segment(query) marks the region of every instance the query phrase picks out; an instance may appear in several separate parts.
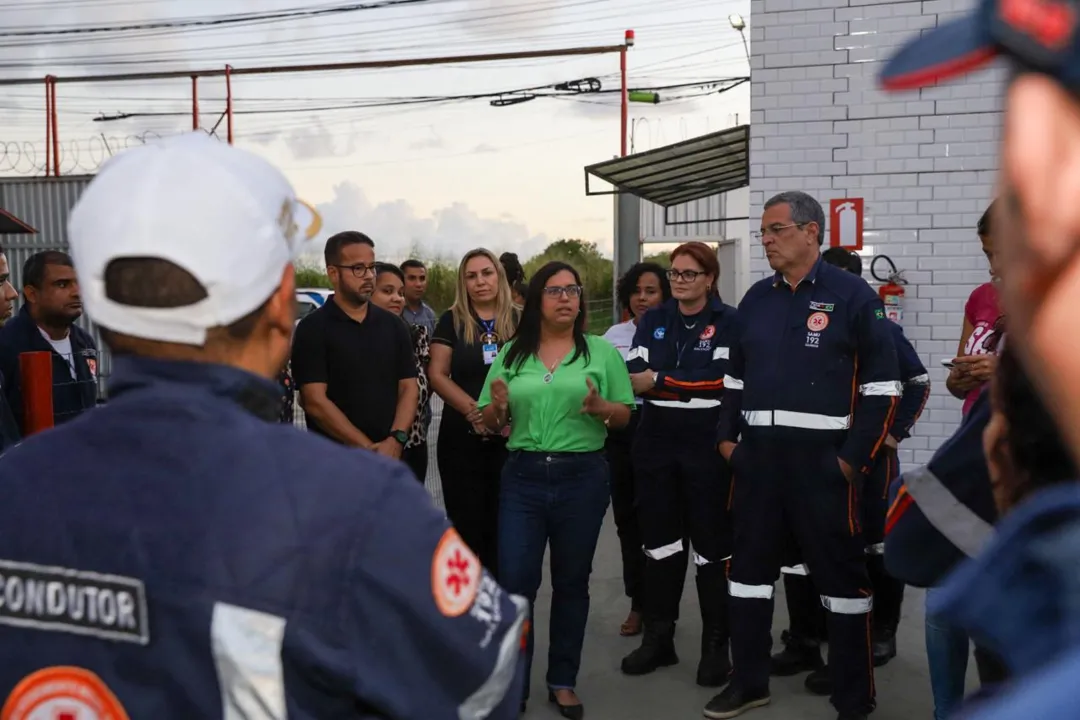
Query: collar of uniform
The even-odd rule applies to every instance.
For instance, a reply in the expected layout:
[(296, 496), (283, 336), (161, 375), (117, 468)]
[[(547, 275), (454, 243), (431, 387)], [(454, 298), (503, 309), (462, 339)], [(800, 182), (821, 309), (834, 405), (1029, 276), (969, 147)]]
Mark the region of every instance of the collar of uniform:
[(193, 389), (202, 389), (213, 395), (229, 399), (257, 417), (270, 421), (278, 419), (280, 411), (281, 389), (273, 382), (237, 368), (218, 364), (176, 361), (130, 356), (113, 357), (109, 388), (110, 397), (118, 397), (130, 393), (153, 390), (165, 386), (180, 386)]
[[(800, 283), (807, 282), (812, 284), (816, 282), (819, 270), (824, 263), (820, 257), (817, 259), (807, 275)], [(787, 285), (787, 282), (784, 278), (782, 273), (778, 271), (774, 273), (773, 284), (774, 287), (778, 287), (782, 284)]]
[[(341, 321), (357, 324), (362, 324), (349, 316), (333, 299), (332, 294), (327, 300), (322, 309), (329, 313), (331, 318)], [(368, 306), (365, 321), (373, 315), (384, 311), (376, 306), (368, 300)]]
[[(715, 295), (711, 295), (703, 311), (707, 309), (713, 313), (723, 312), (724, 306), (722, 300)], [(664, 308), (673, 313), (678, 311), (678, 300), (673, 297), (664, 302)]]

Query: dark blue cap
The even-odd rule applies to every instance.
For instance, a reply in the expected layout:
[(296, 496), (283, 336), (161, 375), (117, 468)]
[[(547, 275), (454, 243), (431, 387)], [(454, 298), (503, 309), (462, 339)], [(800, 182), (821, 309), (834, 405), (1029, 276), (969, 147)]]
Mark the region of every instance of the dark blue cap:
[(924, 31), (920, 36), (901, 48), (885, 65), (878, 78), (885, 90), (909, 90), (951, 79), (979, 69), (999, 55), (1010, 57), (1024, 68), (1045, 73), (1071, 89), (1080, 90), (1080, 2), (1076, 0), (981, 0), (973, 11), (964, 17)]

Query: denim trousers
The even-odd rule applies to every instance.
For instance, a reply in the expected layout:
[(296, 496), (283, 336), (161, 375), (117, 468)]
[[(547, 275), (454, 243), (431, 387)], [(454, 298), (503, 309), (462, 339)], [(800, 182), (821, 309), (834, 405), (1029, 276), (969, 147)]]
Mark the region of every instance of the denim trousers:
[[(965, 681), (969, 656), (969, 638), (964, 631), (950, 625), (927, 612), (925, 619), (925, 638), (931, 686), (934, 703), (934, 720), (946, 720), (960, 708), (963, 702), (965, 693)], [(926, 595), (928, 601), (936, 589), (928, 588)]]
[[(512, 451), (503, 469), (499, 500), (498, 547), (500, 582), (506, 591), (525, 597), (533, 608), (542, 577), (545, 549), (550, 543), (550, 570), (552, 591), (547, 679), (549, 689), (575, 688), (590, 605), (589, 582), (595, 550), (609, 500), (609, 469), (602, 453), (555, 453)], [(531, 622), (527, 639), (524, 699), (528, 699), (533, 650), (533, 626)]]

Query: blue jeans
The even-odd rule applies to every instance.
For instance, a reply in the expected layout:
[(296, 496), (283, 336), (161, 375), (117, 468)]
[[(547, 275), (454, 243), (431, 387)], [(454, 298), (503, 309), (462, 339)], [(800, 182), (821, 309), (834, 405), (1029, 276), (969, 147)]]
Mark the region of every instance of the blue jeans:
[[(533, 608), (541, 579), (546, 545), (551, 542), (550, 568), (552, 592), (547, 680), (550, 689), (575, 688), (590, 605), (589, 582), (595, 550), (609, 500), (609, 470), (602, 453), (544, 453), (513, 451), (504, 465), (500, 491), (498, 549), (500, 582), (506, 591), (525, 597)], [(531, 623), (527, 640), (524, 699), (528, 699), (533, 650), (533, 627)]]
[[(934, 703), (934, 720), (946, 720), (959, 709), (963, 702), (965, 693), (965, 683), (969, 654), (969, 639), (965, 632), (946, 623), (927, 612), (925, 619), (925, 636), (931, 686)], [(928, 601), (935, 590), (930, 587), (925, 595)]]

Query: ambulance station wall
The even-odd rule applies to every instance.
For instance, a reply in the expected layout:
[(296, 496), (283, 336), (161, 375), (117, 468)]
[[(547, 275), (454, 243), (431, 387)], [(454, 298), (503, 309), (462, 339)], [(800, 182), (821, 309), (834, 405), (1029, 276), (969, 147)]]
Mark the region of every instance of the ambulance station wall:
[[(913, 437), (902, 444), (899, 458), (905, 467), (924, 463), (959, 424), (961, 403), (947, 392), (941, 360), (955, 355), (967, 296), (977, 285), (990, 279), (974, 227), (991, 198), (997, 160), (1001, 70), (995, 67), (961, 83), (898, 95), (885, 95), (876, 89), (875, 74), (892, 49), (920, 30), (946, 21), (969, 7), (970, 0), (751, 0), (751, 47), (752, 53), (750, 226), (757, 229), (765, 199), (780, 191), (796, 189), (815, 195), (828, 213), (828, 199), (844, 197), (865, 198), (864, 243), (876, 253), (889, 255), (909, 280), (904, 301), (904, 328), (930, 373), (934, 389)], [(751, 247), (750, 272), (753, 281), (771, 274), (759, 243)]]

